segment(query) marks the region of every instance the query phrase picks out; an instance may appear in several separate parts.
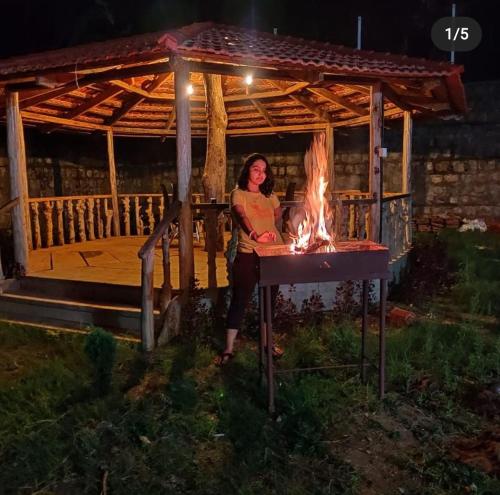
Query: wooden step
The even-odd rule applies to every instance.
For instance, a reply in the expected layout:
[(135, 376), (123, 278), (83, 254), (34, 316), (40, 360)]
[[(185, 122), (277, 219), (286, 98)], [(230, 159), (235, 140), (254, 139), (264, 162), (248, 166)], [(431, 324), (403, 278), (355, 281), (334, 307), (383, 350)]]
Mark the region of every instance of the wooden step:
[[(97, 282), (79, 281), (38, 277), (31, 276), (27, 276), (20, 279), (12, 281), (6, 289), (4, 289), (4, 293), (26, 295), (45, 298), (108, 305), (120, 305), (131, 306), (139, 308), (141, 304), (141, 287)], [(154, 299), (155, 307), (158, 299), (159, 289), (155, 289)]]
[[(141, 315), (140, 308), (124, 305), (88, 303), (28, 295), (16, 293), (3, 292), (0, 296), (0, 318), (24, 322), (37, 323), (72, 328), (86, 328), (90, 326), (96, 326), (111, 330), (118, 330), (130, 333), (135, 336), (140, 336), (140, 321)], [(158, 312), (155, 312), (155, 317), (158, 317)]]

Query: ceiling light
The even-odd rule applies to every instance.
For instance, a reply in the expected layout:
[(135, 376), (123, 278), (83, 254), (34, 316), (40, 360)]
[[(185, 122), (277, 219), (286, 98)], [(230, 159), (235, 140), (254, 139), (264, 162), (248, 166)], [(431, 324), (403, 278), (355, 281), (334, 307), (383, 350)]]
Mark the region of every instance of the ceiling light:
[(192, 95), (194, 90), (193, 91), (193, 86), (192, 84), (188, 84), (187, 89), (187, 93), (188, 95)]
[(253, 80), (253, 78), (251, 74), (249, 74), (245, 76), (245, 84), (250, 85), (252, 84)]

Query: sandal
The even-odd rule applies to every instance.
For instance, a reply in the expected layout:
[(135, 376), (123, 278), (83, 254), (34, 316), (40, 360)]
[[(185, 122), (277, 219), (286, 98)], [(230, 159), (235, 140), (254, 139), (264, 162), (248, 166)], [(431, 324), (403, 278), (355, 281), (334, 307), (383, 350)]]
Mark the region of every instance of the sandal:
[(221, 367), (223, 367), (227, 365), (234, 357), (234, 353), (230, 352), (223, 352), (218, 356), (216, 357), (215, 362), (216, 366)]

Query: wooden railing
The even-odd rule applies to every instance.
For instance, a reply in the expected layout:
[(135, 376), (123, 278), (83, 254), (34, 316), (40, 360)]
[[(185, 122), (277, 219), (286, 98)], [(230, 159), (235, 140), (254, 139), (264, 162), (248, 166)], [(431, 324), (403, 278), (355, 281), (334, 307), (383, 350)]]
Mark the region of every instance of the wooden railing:
[(389, 249), (392, 262), (396, 261), (410, 250), (412, 242), (411, 219), (411, 194), (387, 194), (382, 201), (382, 244), (386, 245)]
[(33, 249), (82, 242), (114, 236), (149, 235), (163, 216), (165, 197), (161, 194), (119, 194), (119, 214), (120, 232), (115, 232), (113, 225), (113, 218), (112, 199), (111, 195), (95, 195), (33, 198), (29, 198), (29, 206)]
[[(142, 194), (118, 194), (119, 212), (119, 232), (115, 232), (113, 221), (112, 195), (87, 195), (35, 198), (29, 198), (29, 214), (33, 249), (88, 241), (116, 236), (150, 235), (163, 216), (165, 208), (165, 195), (156, 193)], [(335, 192), (334, 197), (343, 201), (345, 205), (350, 205), (349, 211), (343, 211), (341, 216), (348, 222), (343, 228), (342, 237), (353, 238), (361, 234), (355, 234), (356, 225), (360, 223), (356, 203), (350, 203), (351, 200), (367, 198), (368, 194), (357, 191)], [(207, 211), (208, 203), (201, 203), (203, 196), (199, 194), (193, 194), (193, 207), (200, 211)], [(221, 211), (228, 208), (228, 203), (219, 203), (217, 207), (209, 206), (208, 211)], [(298, 191), (295, 196), (298, 200), (302, 199), (303, 192)], [(174, 199), (169, 194), (169, 203)], [(277, 194), (283, 197), (283, 192)]]
[(171, 297), (172, 291), (170, 272), (170, 256), (169, 249), (170, 245), (169, 226), (179, 214), (181, 206), (180, 201), (175, 201), (170, 207), (140, 250), (138, 254), (142, 261), (141, 274), (141, 286), (142, 290), (141, 303), (141, 338), (144, 351), (149, 352), (153, 350), (155, 342), (154, 341), (154, 253), (155, 247), (161, 238), (162, 245), (163, 263), (163, 284), (160, 293), (160, 319), (163, 317)]
[[(120, 232), (114, 232), (111, 195), (75, 196), (39, 198), (29, 198), (29, 203), (33, 249), (58, 245), (69, 244), (119, 235), (126, 236), (136, 236), (150, 235), (163, 217), (165, 209), (165, 196), (161, 194), (119, 194), (119, 216)], [(375, 201), (366, 193), (355, 190), (334, 192), (330, 203), (333, 211), (336, 236), (336, 240), (362, 239), (371, 237), (369, 217), (370, 207)], [(411, 243), (411, 196), (403, 194), (386, 193), (383, 199), (382, 242), (388, 245), (391, 250), (391, 257), (396, 258), (408, 250)], [(202, 219), (199, 223), (208, 224), (207, 218), (217, 217), (218, 221), (212, 220), (213, 225), (220, 225), (224, 219), (230, 223), (229, 203), (209, 203), (199, 202), (203, 196), (199, 194), (193, 194), (193, 211)], [(209, 273), (209, 286), (216, 286), (216, 251), (213, 247), (214, 242), (207, 242)], [(303, 193), (299, 191), (294, 194), (297, 201), (281, 201), (284, 209), (300, 205)], [(173, 199), (169, 195), (169, 204)]]

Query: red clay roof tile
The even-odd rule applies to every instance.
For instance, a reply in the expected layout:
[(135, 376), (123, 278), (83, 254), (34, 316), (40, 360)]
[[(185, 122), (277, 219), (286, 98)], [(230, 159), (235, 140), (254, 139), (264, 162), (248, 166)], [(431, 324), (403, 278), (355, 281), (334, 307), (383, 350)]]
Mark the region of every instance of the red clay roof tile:
[(209, 59), (214, 62), (232, 62), (251, 66), (268, 65), (278, 68), (313, 69), (328, 73), (391, 76), (406, 76), (417, 77), (446, 76), (462, 72), (462, 67), (440, 62), (392, 54), (361, 50), (288, 36), (280, 36), (233, 26), (209, 23), (197, 23), (174, 30), (133, 36), (0, 60), (0, 76), (11, 77), (51, 70), (55, 71), (93, 66), (100, 66), (159, 58), (175, 52), (183, 56)]

